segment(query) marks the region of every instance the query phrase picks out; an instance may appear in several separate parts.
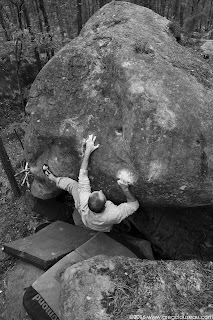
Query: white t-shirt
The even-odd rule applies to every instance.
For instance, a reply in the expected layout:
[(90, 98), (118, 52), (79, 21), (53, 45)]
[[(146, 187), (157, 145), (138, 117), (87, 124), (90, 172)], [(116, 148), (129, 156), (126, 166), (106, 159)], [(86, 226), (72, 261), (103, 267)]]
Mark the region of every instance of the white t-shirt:
[(78, 184), (78, 191), (80, 203), (79, 213), (80, 213), (83, 223), (88, 227), (94, 230), (105, 232), (109, 232), (114, 224), (118, 224), (127, 217), (132, 214), (138, 209), (139, 205), (138, 201), (128, 202), (123, 203), (119, 205), (116, 205), (112, 202), (108, 200), (106, 202), (104, 211), (100, 213), (95, 213), (90, 210), (88, 206), (88, 200), (91, 193), (90, 181), (89, 180), (87, 170), (80, 170)]
[(104, 232), (110, 232), (114, 224), (119, 224), (123, 220), (134, 213), (139, 207), (138, 201), (126, 202), (119, 205), (116, 205), (112, 202), (108, 200), (106, 202), (104, 211), (100, 213), (95, 213), (90, 210), (88, 206), (88, 201), (91, 191), (90, 182), (88, 176), (88, 171), (81, 169), (79, 173), (78, 183), (74, 180), (70, 178), (62, 177), (57, 178), (57, 182), (56, 185), (60, 188), (69, 192), (74, 197), (75, 206), (78, 211), (85, 226), (93, 230)]

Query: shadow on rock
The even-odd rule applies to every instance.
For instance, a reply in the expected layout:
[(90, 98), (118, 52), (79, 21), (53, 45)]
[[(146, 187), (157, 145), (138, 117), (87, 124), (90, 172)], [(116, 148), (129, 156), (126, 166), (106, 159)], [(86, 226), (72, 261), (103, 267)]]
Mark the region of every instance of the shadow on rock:
[(152, 244), (152, 247), (157, 259), (168, 259), (183, 260), (194, 259), (207, 261), (211, 261), (213, 258), (213, 225), (212, 206), (200, 206), (202, 207), (184, 208), (159, 208), (155, 207), (151, 208), (144, 208), (143, 212), (138, 212), (134, 214), (131, 220), (136, 228), (140, 231), (142, 236), (149, 240)]

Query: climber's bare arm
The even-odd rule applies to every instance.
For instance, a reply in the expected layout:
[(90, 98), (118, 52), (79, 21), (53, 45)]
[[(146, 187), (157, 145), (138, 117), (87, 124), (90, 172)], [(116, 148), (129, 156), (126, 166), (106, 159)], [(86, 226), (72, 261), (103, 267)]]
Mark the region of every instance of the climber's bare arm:
[(92, 135), (89, 135), (88, 139), (86, 141), (86, 147), (83, 159), (80, 170), (88, 170), (89, 159), (91, 154), (99, 147), (99, 143), (98, 145), (95, 145), (96, 135), (95, 137), (92, 133)]
[(130, 185), (124, 184), (119, 180), (118, 179), (118, 183), (121, 188), (127, 199), (127, 202), (132, 202), (137, 201), (137, 200), (133, 194), (131, 192), (129, 188), (129, 186)]

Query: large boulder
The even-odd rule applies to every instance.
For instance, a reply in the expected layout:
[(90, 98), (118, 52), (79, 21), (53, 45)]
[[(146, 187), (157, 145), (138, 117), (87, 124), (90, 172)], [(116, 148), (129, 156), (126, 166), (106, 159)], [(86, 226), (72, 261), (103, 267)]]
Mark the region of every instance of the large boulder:
[(40, 72), (31, 89), (27, 110), (31, 117), (25, 139), (25, 153), (34, 174), (32, 193), (37, 197), (45, 199), (52, 197), (59, 192), (53, 183), (48, 182), (42, 171), (42, 164), (47, 162), (54, 174), (77, 178), (82, 156), (85, 138), (90, 134), (95, 134), (100, 147), (91, 157), (90, 172), (92, 187), (97, 190), (102, 189), (108, 198), (117, 203), (125, 199), (116, 182), (117, 178), (121, 176), (133, 184), (132, 189), (141, 203), (146, 206), (154, 205), (193, 206), (213, 203), (213, 175), (213, 108), (212, 75), (206, 62), (197, 57), (184, 47), (177, 43), (167, 26), (169, 21), (149, 9), (126, 2), (117, 2), (113, 1), (103, 7), (91, 17), (82, 30), (79, 36), (58, 52)]
[(213, 314), (212, 296), (213, 284), (212, 280), (213, 272), (213, 263), (200, 263), (196, 261), (151, 261), (119, 257), (115, 257), (111, 258), (103, 256), (98, 256), (76, 264), (68, 268), (62, 276), (62, 282), (60, 302), (60, 320), (66, 320), (71, 319), (75, 320), (79, 319), (84, 320), (113, 320), (142, 319), (143, 316), (160, 316), (164, 317), (176, 315), (207, 318)]

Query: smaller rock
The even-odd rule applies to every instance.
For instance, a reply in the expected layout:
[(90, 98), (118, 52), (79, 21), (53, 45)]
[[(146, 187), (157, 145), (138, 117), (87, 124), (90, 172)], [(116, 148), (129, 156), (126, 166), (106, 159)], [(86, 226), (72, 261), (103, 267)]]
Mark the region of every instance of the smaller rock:
[(200, 49), (201, 48), (205, 56), (206, 55), (213, 55), (213, 40), (207, 40), (201, 45)]
[(213, 248), (213, 231), (211, 231), (207, 234), (206, 238), (205, 243), (204, 241), (205, 246), (209, 248)]
[(201, 315), (209, 315), (211, 311), (212, 295), (213, 286), (212, 279), (213, 273), (212, 262), (207, 263), (189, 260), (190, 261), (152, 261), (120, 257), (98, 256), (80, 262), (68, 268), (62, 276), (62, 282), (60, 302), (59, 307), (61, 320), (79, 319), (84, 320), (129, 320), (133, 316), (167, 316), (180, 314), (185, 317), (188, 316), (195, 316), (201, 319)]
[[(133, 237), (129, 236), (130, 235), (125, 235), (126, 241), (132, 245), (134, 247), (139, 250), (139, 251), (146, 259), (151, 260), (155, 260), (152, 249), (151, 244), (150, 242), (146, 240)], [(138, 257), (140, 257), (139, 255)]]

